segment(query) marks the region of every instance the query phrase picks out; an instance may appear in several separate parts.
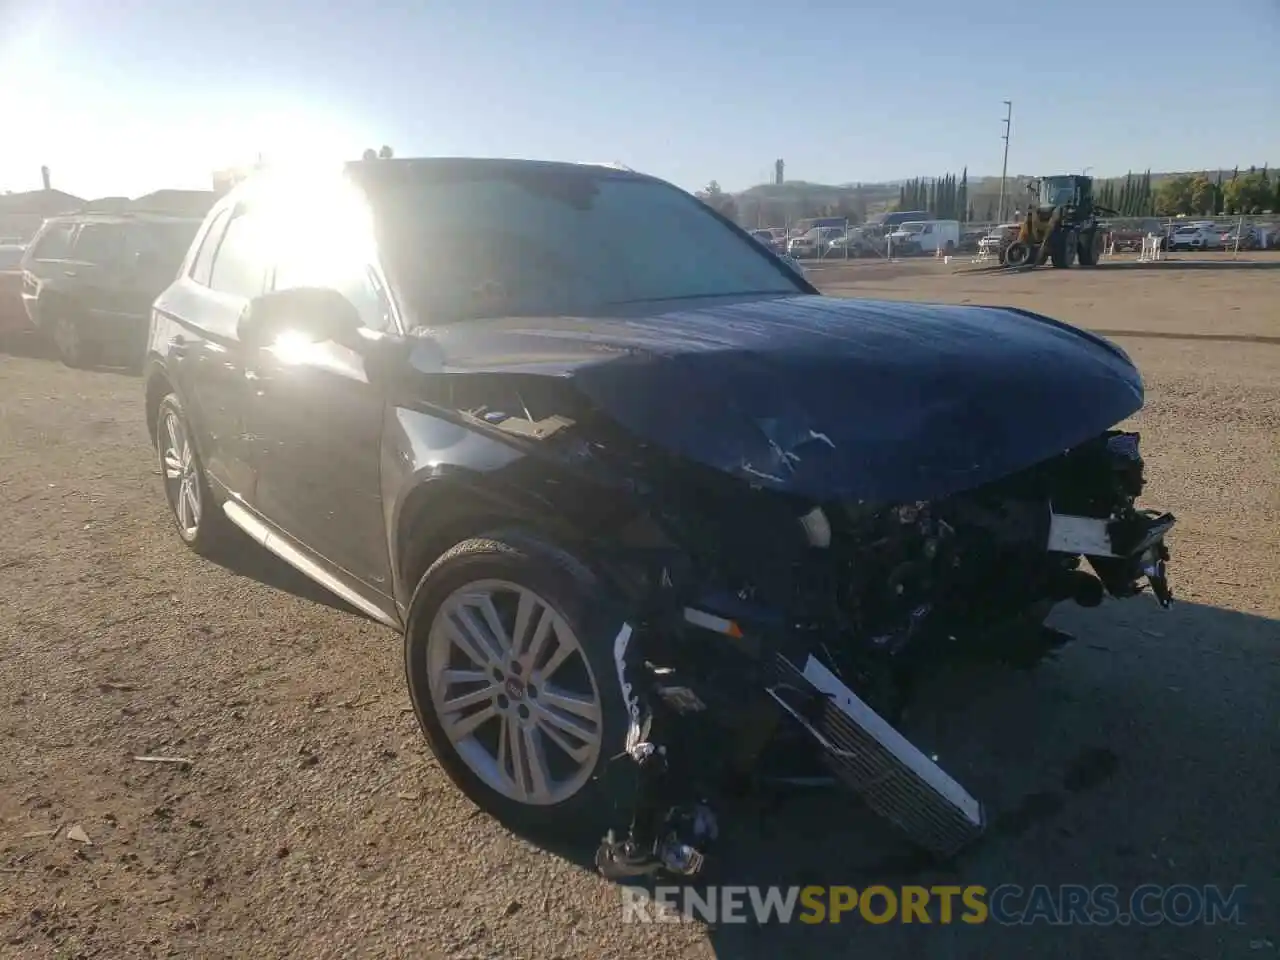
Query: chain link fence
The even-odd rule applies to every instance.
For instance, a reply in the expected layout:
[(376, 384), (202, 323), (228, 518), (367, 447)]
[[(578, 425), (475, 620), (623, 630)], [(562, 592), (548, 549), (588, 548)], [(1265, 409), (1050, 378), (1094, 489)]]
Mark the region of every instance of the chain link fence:
[[(806, 261), (839, 261), (861, 259), (893, 259), (939, 255), (933, 244), (896, 243), (888, 235), (893, 230), (873, 223), (859, 224), (835, 218), (806, 218), (784, 226), (757, 228), (751, 232), (778, 252)], [(1280, 213), (1244, 216), (1190, 217), (1115, 217), (1102, 221), (1106, 236), (1104, 247), (1108, 254), (1141, 251), (1143, 238), (1154, 234), (1167, 247), (1178, 227), (1205, 226), (1201, 240), (1193, 248), (1231, 252), (1280, 249)], [(985, 250), (991, 259), (999, 242), (982, 243), (985, 237), (999, 237), (1003, 228), (1017, 227), (1018, 218), (1012, 216), (1004, 222), (961, 222), (954, 246), (944, 248), (941, 255), (981, 256)]]

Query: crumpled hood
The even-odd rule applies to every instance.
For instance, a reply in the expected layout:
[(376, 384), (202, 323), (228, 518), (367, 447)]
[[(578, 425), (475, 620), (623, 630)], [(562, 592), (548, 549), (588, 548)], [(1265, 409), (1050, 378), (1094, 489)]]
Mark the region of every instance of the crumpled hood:
[(850, 499), (887, 502), (933, 499), (982, 485), (1054, 456), (1112, 427), (1142, 407), (1142, 378), (1121, 349), (1088, 332), (1020, 310), (801, 296), (702, 304), (691, 302), (663, 312), (603, 318), (517, 318), (457, 325), (438, 332), (447, 367), (455, 372), (504, 370), (570, 377), (579, 390), (630, 432), (693, 460), (767, 487), (821, 500)]

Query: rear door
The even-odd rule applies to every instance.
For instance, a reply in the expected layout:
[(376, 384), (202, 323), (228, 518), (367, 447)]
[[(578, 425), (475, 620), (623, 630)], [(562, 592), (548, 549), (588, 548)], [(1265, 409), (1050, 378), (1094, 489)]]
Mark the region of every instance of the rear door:
[(107, 348), (113, 355), (133, 357), (142, 352), (150, 303), (141, 304), (131, 288), (132, 265), (128, 261), (125, 240), (126, 224), (114, 221), (100, 222), (89, 221), (81, 225), (74, 239), (69, 267), (65, 272), (72, 282), (87, 334)]
[(187, 273), (170, 286), (155, 303), (164, 342), (152, 346), (163, 356), (176, 379), (195, 430), (197, 447), (207, 473), (230, 494), (253, 505), (256, 476), (250, 458), (250, 441), (246, 431), (245, 408), (251, 386), (246, 377), (245, 354), (236, 335), (239, 317), (251, 298), (264, 292), (268, 275), (268, 262), (262, 251), (260, 219), (253, 212), (229, 206), (216, 214), (205, 230)]

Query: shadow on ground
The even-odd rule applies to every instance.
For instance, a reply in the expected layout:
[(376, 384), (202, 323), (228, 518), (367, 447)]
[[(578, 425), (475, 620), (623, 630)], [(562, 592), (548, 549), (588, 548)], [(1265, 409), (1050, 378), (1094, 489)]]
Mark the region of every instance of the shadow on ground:
[(233, 543), (216, 559), (219, 564), (232, 573), (306, 600), (366, 619), (371, 619), (304, 575), (243, 533), (232, 530)]
[(46, 338), (39, 336), (33, 331), (29, 331), (25, 330), (7, 330), (0, 334), (0, 354), (30, 359), (57, 361), (56, 352)]
[[(1026, 674), (994, 668), (940, 680), (926, 713), (915, 717), (906, 733), (986, 804), (988, 835), (950, 864), (936, 864), (901, 840), (888, 825), (838, 790), (794, 794), (769, 811), (741, 812), (724, 823), (725, 833), (710, 874), (696, 885), (806, 886), (1003, 885), (1115, 884), (1121, 902), (1141, 884), (1247, 885), (1240, 925), (1083, 926), (941, 924), (937, 905), (931, 906), (932, 925), (869, 924), (854, 911), (837, 924), (718, 924), (706, 928), (715, 956), (734, 960), (863, 957), (1083, 957), (1258, 957), (1259, 944), (1280, 942), (1280, 833), (1273, 811), (1280, 792), (1280, 711), (1273, 696), (1280, 678), (1280, 622), (1192, 603), (1166, 611), (1140, 599), (1094, 611), (1062, 610), (1054, 620), (1078, 637), (1059, 657)], [(584, 850), (569, 855), (590, 870)]]

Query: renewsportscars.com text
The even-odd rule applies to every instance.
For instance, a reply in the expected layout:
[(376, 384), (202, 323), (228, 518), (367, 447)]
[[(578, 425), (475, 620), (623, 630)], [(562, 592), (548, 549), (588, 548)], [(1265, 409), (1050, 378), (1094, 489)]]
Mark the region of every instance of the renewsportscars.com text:
[(780, 924), (794, 923), (949, 924), (1136, 926), (1215, 924), (1240, 924), (1245, 887), (1145, 884), (1124, 892), (1114, 885), (1004, 885), (989, 888), (981, 885), (887, 886), (816, 886), (794, 887), (724, 886), (703, 888), (659, 886), (651, 892), (636, 888), (620, 887), (624, 923), (682, 922)]

